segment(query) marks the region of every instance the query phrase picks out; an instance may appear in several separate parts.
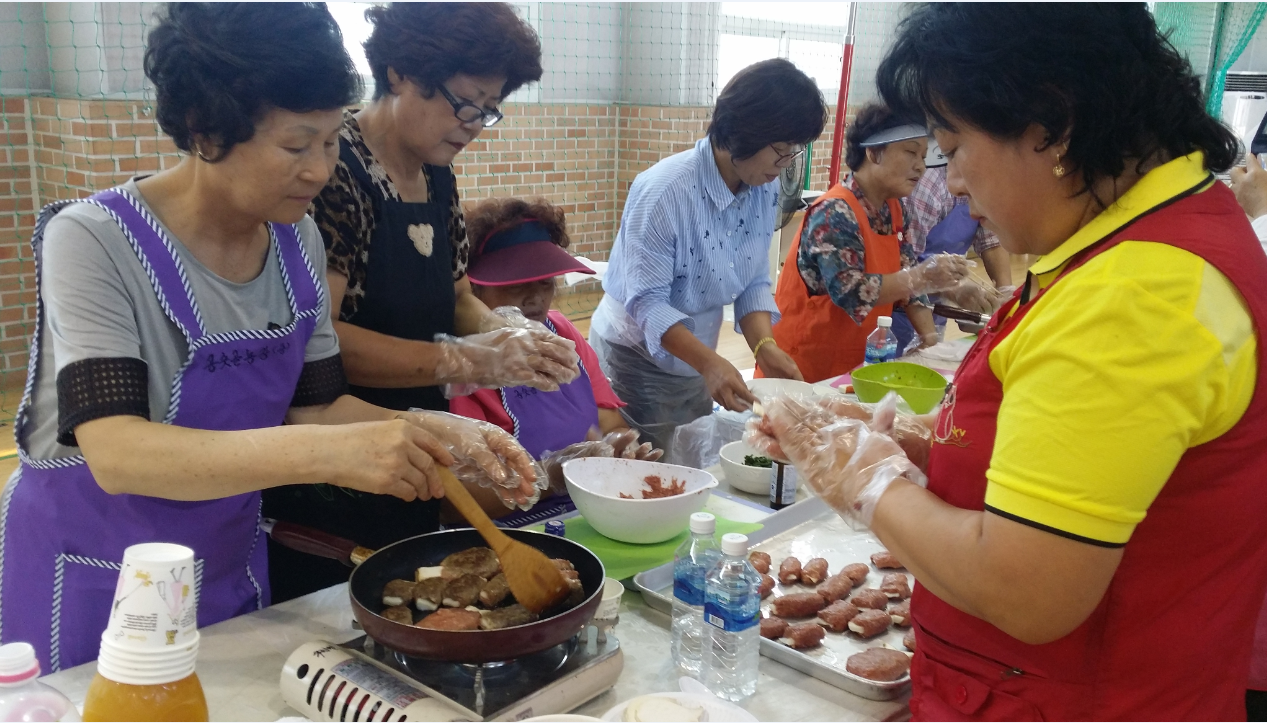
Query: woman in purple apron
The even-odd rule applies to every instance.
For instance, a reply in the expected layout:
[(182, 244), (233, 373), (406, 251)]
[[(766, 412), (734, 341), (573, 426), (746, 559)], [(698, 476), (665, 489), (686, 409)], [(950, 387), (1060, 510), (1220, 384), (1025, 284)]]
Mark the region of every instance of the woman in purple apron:
[(333, 482), (374, 494), (426, 499), (443, 492), (434, 466), (469, 457), (491, 478), (532, 479), (531, 463), (508, 435), (492, 441), (480, 428), (439, 416), (404, 415), (349, 397), (321, 276), (322, 240), (304, 210), (327, 180), (342, 107), (359, 97), (359, 83), (334, 21), (322, 5), (174, 3), (149, 37), (145, 71), (156, 87), (159, 125), (187, 155), (173, 168), (75, 202), (53, 203), (41, 212), (32, 240), (38, 288), (36, 332), (31, 344), (27, 383), (15, 425), (21, 463), (0, 497), (0, 642), (25, 641), (34, 645), (45, 670), (55, 671), (95, 659), (108, 616), (123, 551), (128, 545), (159, 540), (187, 545), (195, 551), (199, 626), (264, 607), (270, 599), (265, 545), (259, 523), (260, 489), (276, 485)]
[(597, 357), (578, 329), (559, 311), (551, 309), (558, 277), (568, 273), (593, 274), (592, 270), (563, 250), (570, 244), (563, 210), (543, 200), (527, 201), (512, 198), (483, 201), (467, 212), (467, 224), (472, 240), (469, 274), (475, 295), (498, 313), (525, 317), (574, 342), (580, 359), (581, 377), (551, 393), (524, 386), (479, 391), (451, 399), (451, 410), (456, 414), (487, 421), (511, 432), (534, 458), (542, 461), (553, 492), (530, 510), (511, 513), (490, 494), (482, 495), (482, 505), (505, 526), (521, 526), (574, 509), (558, 469), (562, 461), (581, 456), (621, 456), (654, 460), (663, 454), (648, 443), (637, 445), (637, 433), (630, 429), (618, 410), (624, 406), (599, 368)]

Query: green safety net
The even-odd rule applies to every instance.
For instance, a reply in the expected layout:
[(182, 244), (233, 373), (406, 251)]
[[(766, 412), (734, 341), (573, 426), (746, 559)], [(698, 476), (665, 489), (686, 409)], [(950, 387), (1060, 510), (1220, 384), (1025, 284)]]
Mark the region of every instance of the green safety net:
[(1217, 39), (1211, 78), (1207, 93), (1207, 110), (1212, 117), (1221, 118), (1224, 87), (1228, 71), (1240, 57), (1257, 31), (1267, 13), (1267, 3), (1224, 3), (1220, 8), (1219, 34)]

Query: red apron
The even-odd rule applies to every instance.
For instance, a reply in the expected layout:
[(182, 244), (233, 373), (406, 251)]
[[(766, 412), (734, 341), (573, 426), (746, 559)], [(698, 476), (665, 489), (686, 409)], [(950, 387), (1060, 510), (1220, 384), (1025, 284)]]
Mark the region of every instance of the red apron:
[[(842, 199), (850, 206), (857, 219), (865, 250), (865, 272), (869, 274), (891, 274), (901, 271), (900, 232), (883, 236), (874, 231), (860, 202), (844, 184), (838, 184), (818, 199), (807, 210), (798, 233), (798, 243), (792, 245), (777, 283), (775, 300), (782, 317), (772, 330), (777, 345), (794, 359), (806, 381), (817, 382), (844, 374), (863, 362), (867, 337), (875, 329), (878, 316), (892, 316), (892, 304), (876, 305), (860, 326), (827, 295), (810, 295), (798, 269), (797, 261), (800, 244), (810, 242), (803, 237), (808, 216), (824, 200)], [(904, 222), (898, 199), (888, 199), (894, 229), (902, 229)], [(759, 364), (755, 376), (764, 376)]]
[[(1246, 301), (1258, 336), (1258, 383), (1251, 403), (1240, 422), (1217, 440), (1187, 450), (1126, 546), (1122, 560), (1101, 603), (1081, 626), (1062, 639), (1043, 645), (1025, 645), (982, 620), (958, 611), (917, 584), (912, 606), (918, 638), (911, 709), (921, 720), (1245, 719), (1244, 694), (1254, 626), (1267, 586), (1267, 542), (1263, 533), (1267, 512), (1267, 391), (1267, 286), (1267, 260), (1231, 192), (1219, 182), (1209, 189), (1155, 210), (1074, 258), (1058, 279), (1126, 239), (1166, 243), (1198, 255), (1226, 275)], [(929, 489), (951, 505), (982, 511), (1003, 386), (988, 366), (988, 355), (1034, 306), (1030, 304), (1007, 316), (1018, 302), (1012, 299), (967, 355), (943, 408), (938, 437), (931, 454)]]

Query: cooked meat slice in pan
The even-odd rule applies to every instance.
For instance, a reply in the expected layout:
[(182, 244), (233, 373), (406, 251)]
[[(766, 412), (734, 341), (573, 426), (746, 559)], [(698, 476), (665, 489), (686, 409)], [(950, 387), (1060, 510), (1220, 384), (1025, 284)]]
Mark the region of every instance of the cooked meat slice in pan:
[(414, 603), (414, 587), (415, 583), (411, 581), (398, 579), (389, 581), (385, 586), (382, 597), (382, 604), (387, 607), (410, 606)]
[(464, 608), (475, 603), (478, 599), (485, 582), (481, 577), (473, 574), (466, 574), (449, 582), (445, 589), (442, 602), (445, 607)]
[(482, 586), (479, 596), (479, 600), (481, 604), (490, 609), (495, 608), (508, 598), (510, 594), (507, 578), (504, 573), (499, 573)]
[(480, 630), (493, 630), (527, 624), (538, 620), (538, 616), (519, 604), (514, 604), (506, 607), (481, 613)]
[(492, 549), (485, 547), (473, 547), (450, 555), (441, 562), (442, 575), (445, 579), (452, 580), (468, 574), (475, 575), (485, 580), (492, 578), (500, 571), (500, 563)]
[(434, 611), (441, 606), (448, 583), (442, 577), (429, 577), (415, 584), (414, 591), (415, 607), (421, 611)]
[(405, 606), (391, 606), (382, 611), (381, 616), (394, 622), (410, 625), (413, 623), (413, 615), (411, 609)]

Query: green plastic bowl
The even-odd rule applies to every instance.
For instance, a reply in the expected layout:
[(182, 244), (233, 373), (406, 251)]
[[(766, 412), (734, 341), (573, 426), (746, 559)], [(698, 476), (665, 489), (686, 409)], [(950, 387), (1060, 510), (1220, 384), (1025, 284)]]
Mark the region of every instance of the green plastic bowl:
[(851, 374), (852, 384), (859, 401), (866, 403), (878, 403), (889, 391), (894, 391), (905, 400), (915, 414), (923, 414), (932, 411), (943, 399), (948, 383), (946, 378), (930, 368), (906, 362), (883, 362), (855, 369)]

